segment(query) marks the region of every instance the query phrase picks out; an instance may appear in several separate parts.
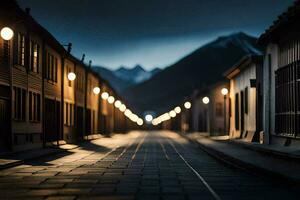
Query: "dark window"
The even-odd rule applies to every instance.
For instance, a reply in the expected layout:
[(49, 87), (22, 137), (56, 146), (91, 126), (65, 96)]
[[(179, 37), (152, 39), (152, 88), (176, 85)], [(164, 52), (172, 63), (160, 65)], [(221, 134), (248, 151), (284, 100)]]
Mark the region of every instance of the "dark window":
[(45, 72), (46, 70), (45, 77), (46, 79), (51, 81), (53, 82), (57, 82), (57, 75), (58, 61), (56, 57), (48, 52), (47, 54), (47, 58), (46, 61), (47, 61), (46, 65), (46, 69)]
[(244, 93), (242, 90), (240, 93), (240, 114), (241, 120), (240, 124), (241, 123), (240, 125), (241, 131), (244, 131), (244, 119), (245, 111), (244, 113), (245, 108)]
[(30, 69), (32, 72), (39, 73), (39, 45), (32, 41), (30, 43)]
[(236, 130), (239, 130), (239, 95), (237, 92), (235, 95), (235, 126)]
[(17, 55), (18, 59), (17, 64), (23, 66), (25, 65), (25, 36), (23, 34), (19, 33), (18, 36), (17, 51)]
[(40, 94), (35, 93), (33, 92), (29, 92), (29, 121), (34, 122), (39, 122), (40, 120)]
[(223, 115), (223, 108), (224, 110), (223, 105), (222, 103), (216, 103), (216, 116), (218, 117), (222, 117)]
[(16, 120), (25, 121), (26, 119), (26, 90), (20, 88), (14, 87), (14, 94), (13, 92), (14, 98), (14, 119)]
[(69, 103), (66, 103), (65, 101), (64, 108), (64, 124), (67, 126), (74, 126), (74, 105)]
[(248, 100), (249, 96), (248, 91), (249, 93), (248, 88), (247, 86), (245, 89), (245, 114), (248, 114), (249, 98)]
[(0, 60), (1, 58), (1, 63), (5, 66), (9, 66), (10, 62), (10, 48), (9, 41), (3, 40), (3, 50)]

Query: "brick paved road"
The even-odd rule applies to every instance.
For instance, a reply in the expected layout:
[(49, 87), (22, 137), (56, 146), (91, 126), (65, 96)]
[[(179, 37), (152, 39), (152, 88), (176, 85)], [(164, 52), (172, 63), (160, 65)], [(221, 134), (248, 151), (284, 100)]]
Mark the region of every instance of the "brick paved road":
[(252, 175), (243, 171), (229, 167), (217, 161), (175, 133), (167, 132), (134, 132), (126, 135), (117, 135), (112, 138), (96, 140), (92, 143), (83, 145), (80, 149), (73, 150), (68, 153), (49, 157), (9, 169), (0, 171), (0, 199), (102, 199), (106, 200), (121, 199), (140, 199), (145, 200), (168, 199), (172, 200), (183, 199), (285, 199), (300, 199), (299, 187), (294, 184), (286, 185), (284, 181), (276, 181)]

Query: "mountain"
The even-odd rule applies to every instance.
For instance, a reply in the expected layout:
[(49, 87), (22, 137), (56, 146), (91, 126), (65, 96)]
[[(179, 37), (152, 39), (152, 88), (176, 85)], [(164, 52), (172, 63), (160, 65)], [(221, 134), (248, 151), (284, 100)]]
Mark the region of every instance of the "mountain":
[(97, 67), (93, 67), (93, 70), (98, 73), (99, 73), (101, 77), (102, 77), (109, 82), (114, 89), (118, 92), (121, 93), (121, 91), (122, 91), (132, 85), (133, 84), (129, 81), (124, 80), (118, 77), (114, 74), (114, 71), (112, 71), (104, 67), (98, 66)]
[(107, 68), (99, 66), (93, 67), (93, 70), (100, 74), (101, 76), (109, 82), (116, 91), (121, 93), (123, 91), (129, 87), (143, 82), (149, 79), (154, 75), (161, 71), (161, 69), (157, 68), (154, 69), (150, 71), (146, 71), (142, 66), (138, 65), (137, 64), (134, 68), (120, 67), (119, 69), (112, 71)]
[(185, 97), (190, 96), (195, 89), (201, 90), (206, 86), (215, 83), (220, 80), (224, 79), (222, 75), (226, 70), (234, 65), (239, 59), (248, 54), (261, 54), (261, 48), (256, 45), (257, 38), (253, 37), (241, 32), (225, 36), (223, 36), (203, 46), (164, 70), (159, 72), (150, 79), (140, 84), (130, 87), (124, 91), (122, 93), (132, 105), (134, 105), (138, 111), (142, 112), (146, 110), (152, 110), (159, 113), (164, 112), (183, 101)]
[(149, 79), (155, 74), (161, 70), (158, 68), (155, 69), (151, 71), (146, 71), (142, 66), (138, 65), (134, 66), (136, 67), (130, 69), (125, 67), (121, 67), (115, 71), (114, 72), (115, 75), (121, 79), (132, 83), (133, 84), (137, 84), (145, 81)]

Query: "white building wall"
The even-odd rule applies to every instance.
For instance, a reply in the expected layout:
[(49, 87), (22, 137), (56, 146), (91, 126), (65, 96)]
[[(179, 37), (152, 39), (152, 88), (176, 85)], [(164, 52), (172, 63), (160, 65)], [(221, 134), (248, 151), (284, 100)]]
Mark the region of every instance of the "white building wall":
[[(231, 110), (232, 108), (232, 115), (230, 121), (230, 135), (232, 138), (236, 138), (240, 137), (240, 131), (235, 129), (235, 94), (238, 93), (239, 95), (239, 108), (240, 108), (240, 101), (241, 101), (240, 92), (243, 91), (245, 92), (245, 88), (248, 88), (248, 113), (244, 115), (244, 130), (247, 131), (255, 132), (256, 130), (256, 88), (251, 88), (250, 81), (250, 79), (256, 79), (256, 64), (252, 63), (250, 66), (244, 69), (235, 77), (230, 81), (230, 95), (232, 103)], [(240, 109), (239, 110), (239, 121), (241, 118), (241, 113)], [(241, 120), (239, 123), (239, 128), (241, 128)]]
[(263, 100), (264, 103), (263, 108), (263, 123), (264, 139), (264, 143), (269, 145), (270, 141), (270, 134), (274, 134), (275, 132), (275, 72), (278, 68), (278, 45), (274, 44), (270, 44), (268, 45), (267, 45), (264, 59), (263, 70), (263, 91), (264, 89)]

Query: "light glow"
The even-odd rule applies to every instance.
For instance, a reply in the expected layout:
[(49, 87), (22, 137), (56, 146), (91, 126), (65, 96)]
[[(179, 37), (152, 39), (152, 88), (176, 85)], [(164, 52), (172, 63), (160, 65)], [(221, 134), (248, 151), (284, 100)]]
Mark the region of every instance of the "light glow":
[(174, 110), (178, 115), (181, 111), (181, 108), (179, 106), (175, 108)]
[(123, 104), (122, 104), (119, 109), (121, 112), (125, 112), (126, 110), (126, 106)]
[(149, 114), (148, 113), (145, 117), (145, 119), (147, 122), (151, 122), (153, 120), (153, 116)]
[(107, 100), (109, 98), (109, 94), (107, 92), (103, 92), (101, 96), (101, 97), (103, 100)]
[(186, 109), (190, 109), (191, 107), (191, 103), (190, 102), (186, 102), (185, 101), (184, 106)]
[(73, 72), (69, 72), (67, 76), (68, 78), (68, 80), (73, 81), (76, 79), (76, 74)]
[(172, 111), (169, 112), (170, 117), (172, 117), (172, 118), (176, 117), (176, 112), (172, 110)]
[(1, 29), (0, 36), (1, 34), (2, 39), (7, 41), (12, 39), (14, 35), (14, 33), (12, 29), (8, 27), (5, 27)]
[(100, 89), (99, 87), (94, 87), (93, 89), (93, 93), (97, 95), (99, 94), (101, 90)]
[(221, 95), (225, 95), (224, 96), (228, 94), (228, 89), (226, 88), (222, 88), (221, 93), (223, 94)]
[(209, 97), (205, 96), (207, 97), (203, 97), (202, 100), (202, 101), (204, 104), (208, 104), (210, 102)]
[(121, 104), (122, 105), (121, 101), (118, 100), (114, 102), (116, 103), (114, 104), (116, 108), (120, 108)]
[(140, 117), (137, 121), (137, 123), (140, 127), (141, 126), (143, 125), (143, 121)]
[(113, 104), (115, 100), (116, 99), (112, 96), (109, 96), (108, 98), (108, 102), (109, 104)]

